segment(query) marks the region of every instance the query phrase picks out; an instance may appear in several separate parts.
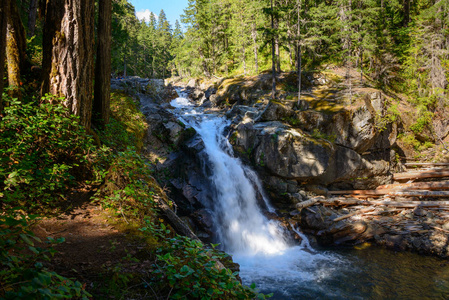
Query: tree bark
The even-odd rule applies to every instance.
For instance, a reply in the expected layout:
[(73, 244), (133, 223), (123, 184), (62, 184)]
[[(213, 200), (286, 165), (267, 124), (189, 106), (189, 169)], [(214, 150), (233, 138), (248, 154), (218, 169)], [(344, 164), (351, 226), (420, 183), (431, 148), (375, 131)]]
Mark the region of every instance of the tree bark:
[[(275, 60), (276, 62), (275, 53), (275, 43), (274, 32), (272, 34), (271, 40), (272, 44), (272, 97), (273, 101), (275, 99), (276, 87), (276, 65)], [(274, 18), (273, 4), (273, 0), (271, 0), (271, 27), (272, 31), (274, 31)]]
[(54, 6), (57, 1), (50, 1), (48, 2), (52, 9), (60, 10), (60, 31), (56, 31), (52, 40), (53, 44), (51, 55), (51, 72), (49, 78), (49, 90), (52, 94), (65, 97), (64, 105), (70, 109), (72, 113), (80, 117), (80, 122), (86, 129), (90, 129), (92, 109), (93, 78), (94, 64), (93, 58), (94, 48), (94, 0), (62, 0), (63, 5), (59, 7)]
[(7, 62), (8, 66), (8, 83), (11, 88), (10, 95), (16, 98), (21, 98), (21, 93), (20, 89), (21, 81), (21, 73), (24, 69), (26, 56), (25, 54), (26, 44), (25, 32), (16, 3), (15, 1), (10, 1), (9, 10), (7, 21), (6, 51)]
[(35, 29), (37, 12), (38, 4), (38, 0), (30, 0), (28, 16), (28, 33), (27, 35), (29, 39), (35, 35)]
[(7, 21), (9, 10), (9, 6), (10, 0), (0, 0), (0, 118), (3, 113), (4, 106), (2, 96), (4, 85), (4, 80), (3, 80), (5, 68), (6, 46), (7, 23)]
[(98, 39), (96, 63), (95, 74), (94, 99), (93, 108), (93, 116), (104, 125), (109, 123), (110, 111), (110, 93), (111, 71), (111, 31), (112, 9), (112, 0), (100, 0), (99, 3), (98, 32)]
[(300, 28), (300, 16), (301, 4), (301, 0), (297, 0), (297, 19), (298, 17), (297, 24), (297, 66), (298, 86), (298, 100), (297, 105), (298, 103), (298, 108), (300, 107), (301, 93), (301, 83), (302, 63), (301, 48), (301, 44), (300, 37), (301, 39)]
[(58, 31), (59, 33), (61, 26), (61, 20), (64, 13), (64, 0), (54, 0), (52, 1), (41, 1), (40, 12), (41, 15), (44, 16), (43, 39), (43, 48), (42, 71), (42, 76), (41, 95), (43, 96), (50, 92), (50, 78), (52, 63), (53, 39)]

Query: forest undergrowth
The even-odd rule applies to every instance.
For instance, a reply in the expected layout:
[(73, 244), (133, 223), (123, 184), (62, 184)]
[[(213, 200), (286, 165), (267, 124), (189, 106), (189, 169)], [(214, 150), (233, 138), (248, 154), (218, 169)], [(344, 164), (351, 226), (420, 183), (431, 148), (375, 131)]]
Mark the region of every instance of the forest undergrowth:
[(0, 129), (1, 188), (0, 241), (0, 298), (8, 299), (101, 298), (179, 299), (188, 297), (213, 299), (234, 298), (239, 299), (266, 298), (252, 287), (243, 286), (229, 269), (218, 267), (216, 260), (227, 260), (227, 255), (205, 246), (201, 243), (175, 234), (159, 215), (156, 202), (160, 199), (169, 200), (154, 178), (148, 161), (139, 153), (147, 126), (145, 118), (138, 109), (137, 100), (121, 92), (113, 92), (111, 99), (112, 119), (103, 130), (85, 131), (78, 121), (62, 104), (63, 99), (49, 95), (42, 98), (24, 97), (22, 102), (4, 95), (8, 102)]

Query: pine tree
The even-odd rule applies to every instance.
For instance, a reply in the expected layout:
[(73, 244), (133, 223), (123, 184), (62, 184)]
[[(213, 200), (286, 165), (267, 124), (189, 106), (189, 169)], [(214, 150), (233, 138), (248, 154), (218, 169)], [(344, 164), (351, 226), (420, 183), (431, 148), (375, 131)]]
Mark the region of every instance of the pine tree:
[(25, 30), (22, 23), (18, 8), (15, 1), (11, 1), (8, 7), (10, 10), (6, 13), (7, 19), (6, 52), (8, 71), (8, 81), (10, 88), (10, 95), (13, 97), (21, 98), (21, 92), (20, 87), (22, 82), (21, 77), (21, 73), (24, 72), (26, 60), (26, 56), (25, 52), (26, 48), (26, 43)]
[[(47, 30), (46, 34), (52, 33), (54, 35), (45, 37), (45, 40), (52, 41), (51, 48), (44, 49), (44, 51), (51, 51), (45, 55), (49, 60), (50, 65), (45, 68), (48, 73), (43, 74), (48, 78), (44, 83), (48, 85), (42, 89), (47, 90), (53, 94), (65, 97), (64, 105), (70, 109), (73, 114), (80, 116), (81, 123), (85, 128), (89, 129), (91, 123), (94, 63), (93, 59), (94, 53), (93, 45), (94, 35), (94, 0), (62, 0), (61, 3), (54, 1), (47, 2), (46, 17), (46, 26), (56, 26), (51, 30)], [(78, 22), (72, 22), (74, 17)]]
[(9, 4), (10, 4), (9, 0), (0, 0), (0, 119), (3, 113), (4, 104), (2, 98), (4, 83), (3, 79), (5, 68), (6, 46), (7, 23), (7, 18), (9, 10)]
[(97, 54), (96, 58), (95, 73), (94, 98), (93, 107), (93, 116), (95, 117), (94, 121), (102, 120), (99, 122), (104, 125), (109, 123), (110, 107), (110, 96), (111, 74), (111, 51), (110, 47), (111, 43), (111, 28), (112, 6), (112, 0), (99, 0), (98, 34)]

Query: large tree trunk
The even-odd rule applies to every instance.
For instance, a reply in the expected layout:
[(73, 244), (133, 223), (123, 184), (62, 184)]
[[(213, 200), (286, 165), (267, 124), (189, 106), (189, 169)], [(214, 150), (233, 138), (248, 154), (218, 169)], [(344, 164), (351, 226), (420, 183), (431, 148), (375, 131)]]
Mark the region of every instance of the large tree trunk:
[(28, 35), (27, 35), (29, 38), (35, 35), (35, 29), (37, 12), (38, 4), (38, 0), (30, 0), (28, 16)]
[(81, 124), (85, 126), (86, 129), (90, 129), (92, 108), (93, 78), (94, 64), (93, 60), (94, 46), (94, 0), (62, 0), (63, 4), (61, 7), (54, 6), (57, 1), (48, 1), (49, 5), (55, 10), (59, 9), (61, 14), (60, 25), (60, 31), (56, 31), (53, 38), (53, 47), (51, 55), (51, 72), (49, 78), (49, 89), (50, 93), (60, 96), (65, 96), (64, 105), (68, 107), (72, 113), (80, 117)]
[(298, 108), (300, 107), (301, 95), (301, 84), (302, 66), (301, 35), (301, 26), (300, 28), (301, 22), (300, 16), (301, 6), (301, 0), (297, 0), (297, 65), (298, 85), (298, 98), (297, 105), (298, 103)]
[[(276, 67), (275, 60), (276, 62), (275, 53), (275, 40), (274, 35), (273, 33), (271, 38), (272, 46), (271, 48), (272, 52), (272, 97), (270, 97), (274, 100), (275, 99), (276, 87)], [(273, 0), (271, 0), (271, 27), (273, 31), (274, 29), (274, 23)]]
[(94, 99), (93, 110), (94, 117), (104, 124), (109, 124), (110, 108), (110, 93), (111, 71), (111, 30), (112, 8), (112, 0), (99, 0), (99, 7), (98, 30), (98, 39), (96, 63), (95, 74)]
[(9, 10), (7, 21), (6, 52), (8, 67), (8, 82), (11, 89), (10, 96), (20, 98), (21, 96), (20, 86), (21, 84), (21, 73), (24, 69), (26, 56), (25, 55), (26, 43), (25, 32), (16, 3), (15, 1), (10, 1)]
[(59, 32), (61, 27), (61, 20), (64, 13), (64, 9), (63, 8), (65, 0), (54, 0), (50, 1), (41, 1), (40, 11), (40, 15), (44, 17), (43, 38), (43, 48), (42, 71), (42, 76), (41, 95), (44, 95), (50, 91), (50, 77), (52, 64), (53, 40), (55, 38), (56, 32)]
[(0, 118), (3, 113), (4, 104), (3, 103), (2, 96), (4, 85), (4, 80), (3, 80), (5, 68), (6, 46), (7, 23), (7, 18), (9, 11), (9, 6), (10, 0), (0, 0)]

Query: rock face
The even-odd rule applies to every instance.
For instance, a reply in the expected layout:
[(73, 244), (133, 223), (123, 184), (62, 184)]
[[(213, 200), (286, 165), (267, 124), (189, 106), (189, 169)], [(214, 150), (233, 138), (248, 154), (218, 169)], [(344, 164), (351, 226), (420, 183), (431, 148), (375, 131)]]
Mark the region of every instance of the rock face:
[[(190, 98), (203, 107), (221, 107), (232, 106), (225, 115), (233, 121), (230, 140), (237, 154), (255, 167), (262, 176), (266, 186), (271, 192), (271, 196), (280, 201), (287, 199), (297, 199), (288, 194), (286, 198), (280, 195), (287, 193), (296, 193), (304, 184), (316, 186), (312, 189), (324, 194), (327, 189), (374, 188), (381, 184), (388, 183), (391, 178), (390, 170), (394, 164), (395, 152), (390, 149), (395, 144), (397, 132), (397, 124), (385, 122), (387, 112), (386, 97), (379, 91), (372, 89), (358, 96), (357, 100), (330, 112), (311, 107), (309, 102), (302, 99), (298, 110), (297, 102), (288, 97), (288, 93), (281, 91), (276, 101), (269, 101), (266, 97), (271, 85), (269, 73), (251, 77), (227, 79), (210, 82), (191, 79), (186, 86), (190, 91)], [(308, 74), (303, 78), (304, 90), (312, 85), (330, 85), (331, 80), (322, 75)], [(293, 73), (280, 74), (278, 82), (279, 86), (295, 86), (297, 78)]]
[(362, 221), (350, 222), (343, 220), (336, 222), (333, 220), (341, 216), (331, 209), (324, 207), (313, 207), (313, 210), (302, 210), (300, 216), (300, 226), (306, 233), (313, 234), (316, 238), (318, 243), (322, 245), (337, 245), (350, 243), (357, 244), (372, 239), (376, 235), (382, 234), (384, 231), (379, 227), (373, 226)]
[[(284, 120), (293, 116), (295, 112), (284, 105), (271, 102), (259, 116), (252, 119), (248, 117), (235, 126), (235, 130), (231, 136), (231, 142), (239, 154), (250, 161), (267, 175), (277, 177), (281, 180), (293, 180), (299, 183), (305, 183), (316, 184), (331, 187), (343, 182), (347, 183), (353, 181), (359, 188), (365, 183), (366, 188), (388, 182), (390, 166), (390, 149), (385, 155), (387, 159), (380, 159), (363, 153), (379, 145), (385, 149), (389, 149), (395, 139), (389, 136), (394, 134), (387, 130), (380, 132), (375, 127), (373, 114), (365, 107), (358, 107), (351, 111), (339, 112), (332, 117), (316, 112), (301, 112), (297, 113), (302, 119), (301, 125), (294, 127), (284, 122), (273, 120)], [(324, 131), (318, 137), (313, 133), (309, 133), (311, 128)]]

